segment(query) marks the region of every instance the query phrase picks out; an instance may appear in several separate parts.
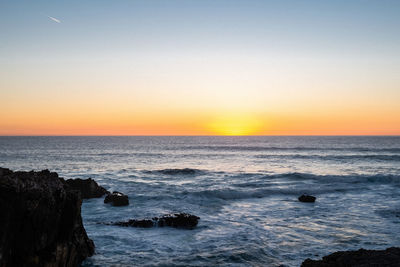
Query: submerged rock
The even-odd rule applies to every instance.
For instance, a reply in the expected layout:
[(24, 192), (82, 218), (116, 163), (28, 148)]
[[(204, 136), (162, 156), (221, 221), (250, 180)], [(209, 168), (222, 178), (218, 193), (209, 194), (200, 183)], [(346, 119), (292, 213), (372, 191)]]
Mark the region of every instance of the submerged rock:
[(159, 218), (155, 217), (151, 219), (136, 220), (134, 219), (124, 222), (120, 222), (112, 223), (112, 225), (124, 226), (139, 227), (147, 228), (152, 227), (157, 227), (155, 226), (162, 227), (167, 226), (171, 227), (178, 228), (192, 229), (197, 226), (199, 218), (197, 216), (185, 213), (177, 213), (165, 215)]
[(97, 182), (90, 178), (88, 179), (81, 179), (77, 178), (79, 179), (70, 179), (66, 180), (66, 184), (72, 188), (72, 189), (77, 190), (81, 192), (81, 197), (84, 199), (97, 198), (101, 197), (106, 194), (107, 194), (111, 193), (101, 186), (98, 185)]
[(77, 266), (87, 257), (94, 254), (94, 243), (88, 237), (82, 224), (81, 211), (81, 197), (79, 193), (65, 185), (64, 180), (58, 177), (57, 173), (46, 170), (38, 172), (14, 172), (8, 169), (0, 168), (0, 266)]
[(297, 199), (301, 202), (308, 202), (310, 203), (315, 202), (316, 198), (316, 197), (309, 195), (304, 194), (302, 195)]
[(128, 196), (122, 193), (115, 191), (112, 193), (107, 195), (104, 200), (104, 203), (110, 203), (114, 206), (124, 206), (129, 205), (129, 201)]
[(302, 263), (301, 267), (342, 267), (340, 266), (347, 267), (385, 267), (396, 267), (400, 266), (400, 248), (392, 247), (385, 250), (368, 250), (362, 249), (355, 251), (342, 251), (336, 252), (322, 258), (322, 260), (315, 260), (307, 259)]

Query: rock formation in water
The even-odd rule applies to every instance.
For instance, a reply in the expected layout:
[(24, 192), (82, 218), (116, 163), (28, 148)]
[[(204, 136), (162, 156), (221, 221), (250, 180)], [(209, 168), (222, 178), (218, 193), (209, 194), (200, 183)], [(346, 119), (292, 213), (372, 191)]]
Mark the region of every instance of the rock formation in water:
[(156, 226), (161, 227), (167, 226), (171, 227), (178, 228), (192, 229), (197, 226), (199, 218), (197, 216), (185, 213), (177, 213), (175, 214), (171, 214), (165, 215), (161, 217), (155, 217), (151, 219), (136, 220), (134, 219), (124, 222), (120, 222), (112, 223), (112, 225), (122, 226), (141, 227), (147, 228)]
[(124, 206), (129, 205), (129, 201), (128, 196), (122, 193), (115, 191), (112, 193), (107, 195), (104, 200), (104, 203), (110, 203), (114, 206)]
[(65, 185), (65, 181), (56, 174), (47, 170), (36, 172), (14, 172), (8, 169), (0, 168), (0, 266), (73, 266), (77, 266), (87, 257), (94, 254), (94, 243), (88, 237), (82, 224), (81, 211), (81, 205), (82, 201), (79, 193)]
[(301, 267), (392, 267), (396, 267), (400, 266), (400, 248), (391, 247), (385, 250), (368, 250), (362, 249), (355, 251), (342, 251), (336, 252), (322, 258), (322, 260), (315, 260), (307, 259), (302, 263)]
[(77, 190), (81, 192), (81, 197), (84, 199), (97, 198), (101, 197), (106, 194), (107, 194), (111, 193), (101, 186), (98, 185), (97, 182), (90, 178), (88, 179), (81, 179), (77, 178), (79, 179), (69, 179), (65, 181), (67, 185), (71, 187), (72, 189)]
[(304, 194), (302, 195), (297, 199), (301, 202), (306, 202), (310, 203), (315, 202), (316, 198), (316, 197), (309, 195)]

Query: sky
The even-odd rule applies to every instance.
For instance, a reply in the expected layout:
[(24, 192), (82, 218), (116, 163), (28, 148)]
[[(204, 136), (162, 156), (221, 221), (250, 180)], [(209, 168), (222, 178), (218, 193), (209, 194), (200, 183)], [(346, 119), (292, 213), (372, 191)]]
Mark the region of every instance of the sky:
[(51, 1), (16, 1), (0, 0), (0, 135), (400, 135), (400, 1), (372, 0), (299, 1), (278, 0), (274, 1), (236, 0), (187, 0)]

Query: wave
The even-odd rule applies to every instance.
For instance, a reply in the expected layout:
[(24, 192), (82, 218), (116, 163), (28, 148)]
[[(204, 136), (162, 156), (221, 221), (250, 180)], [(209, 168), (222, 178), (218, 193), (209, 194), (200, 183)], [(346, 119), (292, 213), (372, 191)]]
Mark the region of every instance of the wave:
[[(245, 187), (258, 186), (274, 183), (278, 180), (289, 181), (287, 180), (303, 181), (312, 180), (329, 183), (339, 183), (337, 182), (349, 183), (400, 183), (400, 175), (394, 174), (383, 174), (379, 173), (370, 175), (371, 174), (346, 174), (342, 175), (338, 174), (328, 174), (324, 175), (318, 174), (297, 172), (293, 172), (270, 174), (259, 172), (229, 172), (205, 170), (190, 168), (165, 168), (167, 169), (151, 170), (144, 170), (141, 172), (148, 174), (161, 174), (171, 176), (189, 175), (191, 176), (208, 174), (208, 179), (212, 182), (214, 177), (224, 177), (229, 184)], [(236, 180), (240, 183), (235, 183)]]
[(185, 146), (169, 148), (174, 150), (178, 149), (185, 150), (201, 150), (224, 151), (342, 151), (365, 152), (379, 152), (400, 153), (400, 147), (384, 148), (362, 147), (304, 147), (300, 146), (290, 147), (266, 146), (247, 146), (233, 145), (235, 146), (229, 145), (203, 145), (205, 146), (199, 145), (192, 146)]
[(107, 152), (103, 153), (91, 153), (86, 155), (92, 156), (109, 157), (107, 156), (114, 157), (120, 157), (137, 156), (156, 157), (160, 157), (165, 155), (161, 153), (139, 152), (112, 152), (108, 153)]
[(394, 217), (399, 218), (400, 218), (400, 207), (396, 207), (398, 208), (395, 208), (379, 209), (375, 211), (383, 217), (390, 218)]
[(343, 183), (348, 183), (352, 184), (357, 183), (381, 183), (385, 184), (390, 183), (400, 183), (400, 176), (398, 175), (385, 174), (367, 175), (358, 174), (350, 175), (320, 175), (305, 173), (291, 172), (293, 173), (286, 173), (274, 175), (265, 176), (273, 179), (282, 178), (301, 180), (316, 180), (320, 182), (324, 182), (328, 184)]
[[(138, 183), (135, 187), (145, 186), (147, 188), (142, 192), (149, 192), (142, 195), (136, 195), (136, 197), (145, 200), (158, 200), (175, 199), (181, 201), (187, 201), (195, 203), (209, 203), (208, 200), (217, 201), (230, 201), (243, 199), (266, 198), (279, 195), (287, 196), (291, 199), (296, 200), (298, 196), (305, 193), (320, 196), (324, 194), (342, 194), (347, 192), (351, 192), (369, 190), (373, 190), (375, 187), (379, 189), (381, 185), (392, 185), (396, 187), (400, 185), (400, 175), (319, 175), (307, 173), (300, 173), (294, 172), (288, 173), (264, 175), (247, 173), (230, 176), (226, 176), (226, 183), (219, 183), (219, 188), (215, 188), (216, 184), (212, 181), (198, 185), (185, 188), (180, 185), (169, 185), (168, 190), (164, 190), (158, 194), (153, 193), (165, 186), (158, 184), (150, 185), (147, 183)], [(157, 190), (153, 186), (157, 187)]]
[(168, 168), (170, 169), (166, 169), (147, 171), (143, 171), (147, 173), (152, 173), (168, 175), (196, 175), (203, 174), (205, 171), (197, 169), (187, 168)]
[(387, 161), (400, 161), (400, 155), (381, 154), (353, 155), (317, 155), (319, 154), (312, 155), (290, 154), (286, 155), (282, 155), (270, 154), (267, 155), (263, 154), (265, 155), (257, 155), (254, 157), (259, 158), (273, 158), (296, 159), (301, 159), (324, 160), (338, 161), (353, 160), (366, 160)]
[[(231, 183), (229, 188), (215, 189), (209, 189), (193, 192), (191, 194), (198, 197), (207, 198), (213, 198), (225, 200), (230, 200), (256, 198), (262, 198), (275, 195), (288, 195), (296, 198), (300, 195), (304, 193), (317, 195), (333, 193), (343, 193), (351, 191), (364, 190), (370, 190), (372, 184), (400, 184), (400, 176), (390, 175), (383, 175), (367, 176), (359, 175), (349, 176), (345, 175), (341, 176), (325, 175), (317, 175), (301, 173), (287, 173), (285, 174), (265, 176), (265, 182), (258, 180), (254, 182), (235, 183)], [(270, 183), (272, 179), (293, 179), (300, 180), (303, 182), (290, 183), (284, 186)], [(315, 183), (311, 184), (305, 180), (316, 180)]]
[(252, 191), (242, 191), (231, 189), (221, 189), (217, 190), (206, 190), (195, 192), (191, 194), (198, 197), (207, 198), (215, 198), (225, 200), (235, 200), (242, 199), (257, 198), (261, 198), (275, 194), (279, 192), (277, 191), (276, 191), (268, 189), (264, 189)]
[(263, 198), (271, 196), (279, 195), (283, 195), (290, 196), (295, 200), (302, 194), (307, 194), (318, 195), (330, 193), (346, 192), (356, 190), (359, 188), (348, 188), (340, 187), (334, 188), (330, 187), (324, 188), (316, 188), (314, 189), (309, 186), (303, 186), (305, 187), (292, 189), (264, 188), (246, 191), (231, 189), (206, 190), (194, 192), (190, 193), (197, 197), (205, 198), (209, 199), (210, 198), (225, 200), (237, 200), (244, 199)]

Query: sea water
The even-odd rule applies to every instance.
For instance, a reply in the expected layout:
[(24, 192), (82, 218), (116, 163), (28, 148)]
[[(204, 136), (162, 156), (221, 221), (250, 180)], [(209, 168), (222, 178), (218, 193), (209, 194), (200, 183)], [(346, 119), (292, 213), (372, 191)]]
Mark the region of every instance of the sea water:
[[(38, 170), (47, 169), (58, 172), (64, 178), (91, 178), (110, 191), (117, 190), (129, 195), (130, 206), (114, 207), (103, 203), (103, 198), (83, 200), (82, 213), (84, 225), (89, 236), (96, 244), (96, 254), (83, 262), (85, 266), (298, 266), (307, 258), (318, 258), (338, 250), (371, 249), (381, 249), (392, 246), (400, 246), (400, 137), (353, 137), (0, 137), (0, 166), (16, 170)], [(175, 212), (186, 212), (201, 217), (198, 226), (192, 230), (168, 228), (139, 228), (112, 226), (103, 223), (153, 217)], [(303, 192), (317, 197), (316, 203), (301, 203), (297, 199)]]

